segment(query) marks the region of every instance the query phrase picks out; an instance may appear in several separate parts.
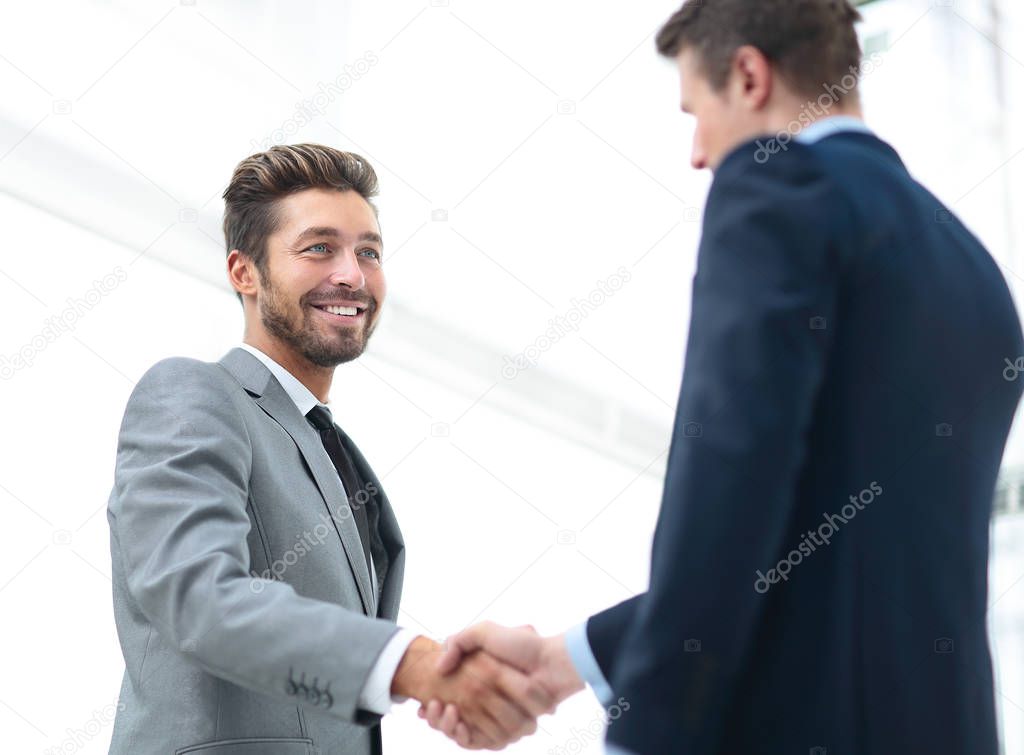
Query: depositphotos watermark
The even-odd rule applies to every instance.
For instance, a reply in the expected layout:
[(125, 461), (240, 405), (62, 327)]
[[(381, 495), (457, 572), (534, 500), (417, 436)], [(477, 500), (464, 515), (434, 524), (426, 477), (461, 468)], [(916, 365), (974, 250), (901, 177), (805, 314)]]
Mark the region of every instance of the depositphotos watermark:
[(318, 82), (318, 91), (313, 95), (297, 103), (291, 116), (262, 140), (250, 139), (251, 145), (258, 151), (265, 151), (274, 145), (281, 144), (317, 118), (323, 116), (335, 99), (353, 86), (355, 82), (367, 74), (380, 60), (373, 51), (368, 51), (351, 63), (345, 63), (342, 71), (334, 79), (327, 82)]
[(596, 286), (582, 301), (573, 297), (570, 308), (565, 313), (549, 320), (549, 328), (515, 356), (505, 355), (501, 375), (508, 380), (512, 380), (521, 372), (536, 366), (541, 355), (548, 350), (569, 333), (578, 331), (582, 322), (589, 314), (602, 305), (632, 279), (631, 273), (624, 267), (619, 267), (617, 271), (603, 280), (597, 282)]
[(7, 380), (13, 377), (18, 371), (31, 366), (38, 355), (65, 333), (73, 331), (77, 322), (127, 279), (128, 275), (120, 266), (115, 266), (113, 270), (98, 280), (93, 280), (91, 287), (79, 297), (68, 297), (66, 307), (57, 315), (46, 318), (44, 327), (10, 357), (0, 354), (0, 379)]
[(1024, 370), (1024, 355), (1012, 361), (1008, 358), (1004, 359), (1006, 366), (1002, 372), (1004, 380), (1011, 382), (1015, 381)]
[(583, 729), (579, 729), (574, 726), (570, 728), (570, 737), (561, 745), (547, 749), (548, 755), (575, 755), (581, 752), (591, 743), (601, 743), (605, 729), (619, 719), (622, 714), (630, 710), (630, 703), (624, 697), (620, 697), (617, 701), (603, 710), (601, 715), (597, 716), (588, 723)]
[(112, 724), (118, 711), (124, 711), (126, 706), (119, 700), (115, 703), (109, 703), (99, 710), (94, 710), (90, 719), (77, 729), (66, 728), (66, 737), (59, 745), (51, 746), (44, 750), (44, 755), (70, 755), (79, 751), (100, 734), (106, 726)]
[(760, 594), (766, 594), (773, 585), (781, 581), (787, 581), (792, 570), (815, 551), (817, 546), (826, 546), (830, 544), (830, 540), (838, 531), (841, 525), (849, 523), (857, 514), (884, 492), (878, 482), (872, 481), (869, 486), (858, 494), (849, 496), (850, 503), (844, 505), (839, 514), (823, 514), (824, 522), (815, 530), (809, 530), (796, 549), (792, 550), (771, 569), (765, 575), (760, 569), (756, 571), (757, 579), (754, 584), (754, 590)]
[(755, 142), (758, 148), (754, 156), (755, 162), (763, 165), (774, 155), (788, 150), (790, 144), (798, 134), (817, 120), (831, 114), (832, 109), (840, 103), (842, 99), (856, 88), (862, 78), (871, 74), (881, 66), (884, 59), (880, 53), (876, 52), (862, 61), (860, 67), (850, 66), (848, 74), (844, 75), (838, 83), (822, 83), (823, 93), (815, 100), (809, 100), (803, 106), (798, 116), (788, 124), (786, 128), (767, 141), (759, 140)]
[[(289, 567), (294, 566), (300, 558), (311, 552), (318, 545), (322, 545), (335, 531), (331, 516), (321, 512), (318, 516), (320, 520), (311, 530), (305, 530), (292, 546), (270, 564), (268, 568), (260, 572), (252, 568), (249, 575), (255, 578), (250, 584), (251, 591), (258, 594), (265, 588), (265, 580), (280, 580)], [(340, 508), (334, 519), (341, 520), (349, 518), (352, 510), (363, 506), (380, 491), (372, 482), (368, 482), (365, 487), (359, 490), (349, 498), (349, 506)]]

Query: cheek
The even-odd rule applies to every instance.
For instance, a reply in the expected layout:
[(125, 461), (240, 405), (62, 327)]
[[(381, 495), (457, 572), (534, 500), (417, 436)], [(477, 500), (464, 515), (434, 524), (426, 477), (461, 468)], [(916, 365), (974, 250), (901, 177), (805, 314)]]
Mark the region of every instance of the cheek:
[(300, 287), (299, 282), (289, 279), (277, 279), (275, 282), (275, 293), (276, 297), (281, 304), (290, 308), (301, 308), (304, 306), (303, 297), (308, 289)]
[(706, 144), (706, 137), (705, 133), (707, 129), (703, 121), (698, 121), (698, 122), (694, 130), (694, 145), (701, 148)]
[(702, 126), (702, 137), (706, 144), (712, 144), (722, 138), (724, 130), (728, 128), (728, 119), (724, 117), (722, 112), (712, 108)]
[(301, 276), (289, 277), (280, 276), (275, 281), (275, 290), (274, 294), (278, 307), (294, 313), (301, 313), (307, 309), (308, 296), (310, 292), (316, 289), (318, 280)]
[(709, 125), (709, 121), (705, 120), (700, 120), (695, 128), (694, 139), (695, 147), (702, 153), (713, 147), (713, 143), (715, 134), (715, 129)]
[(366, 275), (366, 284), (371, 294), (377, 301), (379, 306), (383, 302), (387, 291), (386, 279), (383, 271), (379, 266), (376, 270)]

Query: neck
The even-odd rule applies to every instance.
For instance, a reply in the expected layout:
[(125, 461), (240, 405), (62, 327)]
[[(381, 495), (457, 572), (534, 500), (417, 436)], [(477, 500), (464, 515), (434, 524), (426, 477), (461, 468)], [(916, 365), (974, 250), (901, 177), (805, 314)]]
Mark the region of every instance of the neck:
[(856, 118), (860, 120), (864, 120), (863, 112), (859, 104), (855, 103), (843, 106), (836, 106), (832, 108), (827, 112), (814, 120), (818, 121), (836, 117), (843, 116)]
[(260, 350), (284, 368), (305, 386), (322, 403), (327, 403), (334, 372), (334, 368), (315, 365), (280, 341), (264, 332), (254, 333), (247, 328), (242, 341)]
[[(863, 113), (858, 100), (852, 99), (847, 102), (833, 104), (827, 110), (818, 106), (814, 103), (802, 102), (790, 102), (777, 110), (769, 118), (769, 127), (766, 131), (774, 134), (788, 131), (794, 121), (802, 123), (805, 116), (808, 122), (802, 124), (805, 128), (809, 125), (837, 117), (852, 117), (863, 121)], [(794, 118), (794, 113), (798, 114), (799, 118)]]

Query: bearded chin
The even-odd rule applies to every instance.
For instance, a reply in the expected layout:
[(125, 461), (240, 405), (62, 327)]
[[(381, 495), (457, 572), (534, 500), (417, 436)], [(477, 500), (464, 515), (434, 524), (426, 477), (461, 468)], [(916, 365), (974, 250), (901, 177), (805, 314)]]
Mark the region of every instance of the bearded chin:
[(353, 360), (362, 355), (375, 328), (376, 322), (364, 327), (359, 333), (345, 335), (341, 340), (329, 339), (323, 339), (312, 327), (303, 331), (306, 336), (298, 347), (300, 351), (309, 361), (322, 367), (333, 367)]
[[(311, 320), (312, 316), (303, 309), (296, 323), (279, 304), (276, 296), (268, 296), (259, 304), (262, 323), (268, 332), (291, 347), (310, 362), (321, 367), (331, 368), (358, 358), (364, 351), (368, 341), (376, 326), (375, 319), (358, 332), (344, 331), (341, 338), (324, 337)], [(368, 319), (376, 313), (376, 307), (371, 305), (365, 315)]]

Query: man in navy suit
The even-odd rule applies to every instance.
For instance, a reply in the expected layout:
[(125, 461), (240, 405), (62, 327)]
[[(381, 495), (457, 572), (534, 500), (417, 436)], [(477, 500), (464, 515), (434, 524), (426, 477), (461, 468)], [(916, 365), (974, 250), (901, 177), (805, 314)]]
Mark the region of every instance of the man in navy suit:
[[(714, 170), (695, 275), (686, 362), (652, 557), (649, 592), (597, 615), (564, 635), (549, 638), (484, 624), (454, 637), (444, 664), (453, 669), (464, 653), (480, 646), (521, 666), (563, 699), (589, 681), (609, 708), (608, 751), (641, 755), (767, 753), (996, 755), (997, 745), (992, 670), (986, 632), (988, 532), (994, 485), (1022, 386), (1002, 373), (1024, 350), (1019, 320), (1004, 279), (985, 248), (940, 201), (912, 178), (894, 150), (862, 122), (856, 83), (864, 70), (854, 25), (860, 14), (843, 0), (689, 0), (658, 34), (659, 51), (679, 63), (683, 110), (696, 118), (692, 166)], [(455, 710), (432, 702), (421, 714), (457, 739), (468, 735)]]

